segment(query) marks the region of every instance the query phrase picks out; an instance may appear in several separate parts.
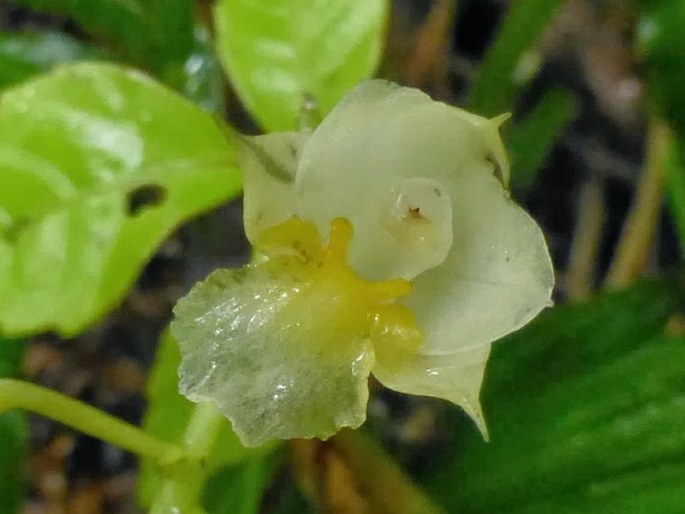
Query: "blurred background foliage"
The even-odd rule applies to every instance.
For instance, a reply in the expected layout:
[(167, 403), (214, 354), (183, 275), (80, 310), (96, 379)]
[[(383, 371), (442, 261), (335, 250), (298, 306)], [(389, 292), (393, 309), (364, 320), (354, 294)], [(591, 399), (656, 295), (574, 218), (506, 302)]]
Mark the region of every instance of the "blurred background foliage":
[[(0, 88), (8, 90), (2, 100), (11, 106), (24, 81), (66, 63), (83, 60), (116, 63), (142, 70), (244, 133), (298, 128), (304, 103), (313, 103), (324, 115), (359, 79), (376, 75), (423, 89), (435, 97), (485, 115), (514, 114), (502, 131), (512, 162), (512, 192), (544, 227), (557, 270), (557, 304), (528, 327), (496, 344), (482, 394), (491, 434), (486, 444), (460, 410), (437, 401), (404, 397), (374, 386), (363, 439), (343, 434), (325, 443), (296, 441), (253, 450), (242, 448), (226, 423), (219, 428), (219, 444), (201, 474), (207, 481), (201, 494), (207, 513), (393, 512), (524, 513), (685, 513), (685, 293), (681, 250), (685, 237), (685, 46), (685, 2), (678, 0), (276, 0), (1, 0), (0, 5)], [(194, 192), (191, 203), (175, 195), (154, 200), (170, 217), (160, 224), (143, 215), (124, 219), (124, 249), (144, 240), (147, 246), (128, 261), (128, 274), (109, 271), (107, 300), (65, 309), (64, 319), (41, 324), (40, 309), (21, 323), (2, 318), (6, 340), (0, 341), (0, 377), (22, 376), (95, 405), (170, 441), (181, 441), (192, 407), (176, 390), (177, 350), (165, 331), (175, 299), (215, 267), (240, 265), (249, 257), (240, 219), (239, 179), (230, 154), (218, 149), (220, 138), (191, 110), (179, 116), (180, 101), (145, 83), (122, 79), (114, 91), (134, 95), (160, 112), (155, 122), (173, 128), (146, 136), (152, 144), (179, 146), (177, 158), (200, 170), (189, 183), (164, 182), (164, 187)], [(137, 513), (148, 507), (163, 477), (156, 467), (110, 445), (41, 419), (10, 412), (0, 417), (0, 513)], [(86, 76), (80, 85), (44, 82), (55, 102), (74, 109), (93, 109), (91, 99), (108, 101), (97, 81), (121, 79), (114, 71), (109, 77)], [(14, 191), (5, 158), (0, 158), (0, 203), (13, 195), (31, 204), (30, 189)], [(37, 118), (0, 120), (4, 133), (37, 134)], [(0, 216), (0, 242), (13, 248), (24, 227)], [(148, 193), (132, 173), (115, 199), (139, 209), (130, 192)], [(203, 134), (197, 151), (183, 150), (184, 127)], [(229, 169), (223, 188), (212, 188), (223, 168)], [(27, 154), (43, 155), (37, 142), (21, 149)], [(76, 275), (64, 288), (88, 287)], [(132, 115), (111, 123), (142, 123)], [(133, 170), (147, 181), (151, 167)], [(38, 227), (44, 218), (21, 221)]]

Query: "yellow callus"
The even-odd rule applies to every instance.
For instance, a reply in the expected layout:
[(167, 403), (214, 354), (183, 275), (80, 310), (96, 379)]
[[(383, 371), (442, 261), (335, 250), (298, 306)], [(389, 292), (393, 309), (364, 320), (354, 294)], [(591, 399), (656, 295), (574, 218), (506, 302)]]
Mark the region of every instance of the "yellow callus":
[(328, 244), (324, 245), (315, 224), (296, 217), (292, 217), (280, 224), (262, 232), (257, 245), (258, 250), (268, 258), (271, 272), (276, 275), (289, 274), (303, 283), (301, 309), (313, 305), (322, 305), (320, 301), (311, 301), (312, 297), (325, 298), (326, 312), (311, 313), (323, 320), (327, 331), (345, 332), (350, 339), (370, 339), (378, 356), (393, 362), (415, 354), (424, 338), (410, 309), (395, 301), (411, 292), (411, 283), (403, 279), (370, 281), (360, 277), (348, 262), (348, 254), (354, 231), (352, 224), (345, 217), (332, 220)]

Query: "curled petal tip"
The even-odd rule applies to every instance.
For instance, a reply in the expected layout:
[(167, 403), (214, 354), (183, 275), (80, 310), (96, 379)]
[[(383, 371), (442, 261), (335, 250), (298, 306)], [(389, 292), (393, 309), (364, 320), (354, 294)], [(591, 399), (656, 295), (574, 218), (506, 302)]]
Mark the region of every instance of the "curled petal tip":
[(512, 114), (508, 112), (499, 115), (491, 119), (490, 121), (494, 123), (497, 127), (498, 128), (502, 126), (505, 122), (511, 118)]

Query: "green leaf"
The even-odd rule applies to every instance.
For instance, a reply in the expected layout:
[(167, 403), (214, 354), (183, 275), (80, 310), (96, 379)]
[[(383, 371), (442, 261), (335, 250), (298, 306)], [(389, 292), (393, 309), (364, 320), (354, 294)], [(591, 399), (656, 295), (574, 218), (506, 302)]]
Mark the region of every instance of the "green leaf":
[(225, 101), (224, 97), (225, 83), (221, 66), (217, 57), (211, 47), (213, 43), (208, 32), (200, 27), (195, 30), (196, 38), (195, 45), (192, 53), (188, 58), (183, 67), (183, 75), (178, 81), (180, 88), (186, 97), (193, 101), (207, 111), (223, 116), (225, 107)]
[(638, 29), (639, 42), (646, 66), (645, 68), (649, 90), (648, 98), (662, 115), (673, 122), (681, 130), (685, 129), (685, 98), (682, 94), (685, 84), (685, 40), (682, 36), (682, 29), (685, 23), (685, 2), (662, 0), (661, 1), (645, 2), (645, 7), (641, 12)]
[(641, 283), (621, 293), (605, 294), (585, 304), (562, 307), (547, 312), (529, 327), (495, 345), (482, 398), (491, 431), (491, 443), (485, 443), (472, 431), (465, 433), (452, 458), (437, 468), (429, 485), (453, 512), (537, 514), (552, 512), (599, 514), (609, 512), (635, 513), (654, 512), (674, 514), (682, 510), (682, 502), (672, 501), (681, 494), (685, 471), (685, 431), (681, 430), (685, 412), (685, 338), (663, 336), (666, 321), (684, 300), (680, 281)]
[(0, 88), (4, 88), (12, 84), (28, 78), (42, 71), (46, 71), (57, 64), (84, 59), (98, 59), (102, 57), (101, 52), (95, 48), (79, 42), (63, 34), (56, 32), (43, 32), (39, 33), (28, 32), (19, 34), (11, 33), (0, 33)]
[(388, 9), (388, 0), (278, 0), (265, 4), (259, 0), (220, 0), (213, 11), (217, 34), (218, 55), (244, 103), (262, 127), (269, 131), (279, 131), (296, 129), (307, 98), (314, 97), (323, 116), (358, 82), (373, 73), (379, 61)]
[(472, 87), (472, 93), (469, 110), (485, 116), (494, 116), (510, 110), (518, 87), (515, 72), (524, 53), (530, 49), (537, 41), (558, 7), (563, 2), (559, 0), (519, 0), (511, 3), (504, 21), (488, 51), (477, 78)]
[(507, 141), (510, 154), (513, 187), (526, 190), (533, 185), (539, 170), (561, 132), (571, 120), (574, 114), (574, 103), (573, 98), (569, 92), (562, 90), (551, 90), (543, 96), (530, 114), (524, 119), (512, 126), (507, 133)]
[[(181, 441), (195, 405), (178, 393), (178, 368), (180, 364), (180, 357), (177, 343), (167, 330), (162, 337), (153, 369), (148, 383), (147, 394), (149, 403), (143, 426), (148, 433), (165, 440), (175, 442)], [(236, 464), (250, 456), (260, 459), (265, 450), (248, 449), (242, 446), (226, 419), (218, 437), (217, 446), (212, 454), (212, 459), (205, 464), (211, 469), (217, 469)], [(160, 472), (152, 460), (142, 459), (141, 470), (138, 486), (138, 496), (140, 504), (145, 507), (149, 507), (162, 479)]]
[(237, 466), (221, 468), (208, 481), (205, 487), (203, 504), (206, 511), (212, 514), (259, 514), (262, 500), (266, 489), (272, 480), (283, 456), (277, 453), (256, 456), (246, 460)]
[(36, 10), (59, 14), (71, 17), (89, 33), (117, 46), (121, 45), (131, 52), (143, 46), (144, 41), (135, 41), (134, 35), (140, 35), (145, 22), (145, 9), (141, 0), (16, 0), (16, 3), (21, 4)]
[(679, 145), (671, 143), (668, 150), (667, 159), (664, 168), (670, 209), (673, 215), (679, 238), (681, 249), (685, 249), (685, 162), (682, 151)]
[[(16, 0), (32, 8), (71, 16), (90, 34), (127, 62), (146, 68), (165, 83), (176, 89), (208, 111), (222, 114), (224, 105), (224, 82), (222, 70), (217, 58), (211, 49), (211, 39), (206, 29), (195, 25), (192, 0)], [(30, 58), (35, 54), (44, 53), (49, 57), (55, 57), (52, 62), (47, 62), (40, 68), (32, 67), (33, 62), (24, 63), (27, 57), (20, 56), (23, 62), (7, 61), (8, 65), (3, 67), (2, 44), (0, 39), (0, 86), (3, 80), (3, 73), (23, 78), (57, 61), (57, 57), (63, 54), (61, 61), (96, 58), (101, 56), (88, 46), (79, 51), (79, 43), (71, 41), (68, 37), (57, 33), (48, 33), (44, 43), (36, 42), (37, 50), (26, 49)]]
[[(10, 514), (17, 512), (24, 498), (25, 483), (24, 466), (27, 450), (27, 430), (24, 413), (14, 411), (0, 416), (0, 512)], [(24, 348), (24, 340), (6, 340), (0, 337), (0, 378), (17, 376), (19, 372)]]
[(120, 300), (162, 240), (184, 220), (224, 202), (240, 191), (240, 179), (234, 163), (234, 154), (213, 118), (188, 102), (139, 73), (104, 64), (80, 64), (66, 67), (5, 92), (0, 99), (0, 291), (0, 325), (7, 334), (28, 333), (52, 328), (65, 335), (73, 335), (97, 319)]
[(89, 34), (105, 42), (114, 50), (122, 54), (129, 61), (154, 71), (161, 77), (180, 74), (185, 60), (190, 54), (194, 45), (192, 1), (188, 0), (17, 0), (18, 2), (36, 10), (57, 13), (71, 17)]

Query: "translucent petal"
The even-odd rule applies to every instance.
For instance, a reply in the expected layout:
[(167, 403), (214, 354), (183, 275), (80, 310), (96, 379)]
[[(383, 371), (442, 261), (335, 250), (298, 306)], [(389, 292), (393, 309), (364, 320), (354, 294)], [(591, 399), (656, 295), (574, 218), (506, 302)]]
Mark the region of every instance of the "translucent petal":
[(408, 394), (429, 396), (448, 400), (462, 407), (469, 416), (473, 418), (483, 435), (487, 438), (487, 431), (479, 400), (480, 389), (491, 345), (487, 344), (445, 356), (436, 356), (420, 354), (413, 357), (399, 360), (382, 359), (379, 354), (372, 373), (382, 384), (391, 389)]
[(422, 274), (414, 279), (412, 292), (404, 302), (414, 312), (419, 326), (425, 335), (425, 341), (421, 351), (426, 354), (450, 354), (472, 347), (475, 342), (488, 342), (493, 341), (521, 327), (532, 319), (541, 310), (551, 304), (550, 297), (554, 282), (553, 268), (541, 230), (531, 217), (513, 202), (494, 177), (484, 168), (481, 173), (458, 176), (450, 182), (450, 193), (455, 206), (453, 219), (454, 241), (451, 251), (443, 264)]
[(181, 348), (180, 391), (193, 401), (211, 401), (231, 420), (235, 431), (246, 445), (257, 445), (271, 438), (327, 438), (344, 426), (357, 427), (364, 421), (368, 394), (367, 379), (374, 360), (373, 350), (369, 342), (354, 338), (338, 318), (334, 302), (325, 289), (319, 290), (281, 273), (273, 274), (265, 264), (236, 270), (218, 270), (193, 288), (190, 294), (177, 303), (171, 329)]
[[(328, 116), (312, 135), (303, 149), (296, 179), (296, 188), (299, 196), (298, 213), (302, 218), (313, 220), (323, 232), (333, 217), (344, 217), (352, 221), (356, 230), (350, 256), (351, 265), (365, 278), (376, 279), (392, 276), (410, 278), (441, 263), (452, 245), (449, 227), (451, 210), (459, 208), (446, 193), (448, 180), (484, 167), (506, 179), (508, 164), (497, 131), (497, 123), (432, 100), (422, 92), (381, 81), (370, 81), (361, 84)], [(416, 219), (411, 216), (412, 210), (423, 215), (420, 226), (427, 231), (418, 237), (429, 244), (409, 244), (417, 235), (402, 236), (401, 231), (416, 231)], [(397, 207), (407, 203), (406, 215), (397, 216)], [(387, 223), (393, 216), (408, 223)]]
[(244, 224), (248, 239), (254, 246), (261, 231), (276, 225), (292, 216), (295, 211), (295, 202), (294, 183), (300, 151), (308, 137), (307, 133), (284, 132), (252, 137), (243, 137), (238, 140), (238, 157), (244, 176)]

